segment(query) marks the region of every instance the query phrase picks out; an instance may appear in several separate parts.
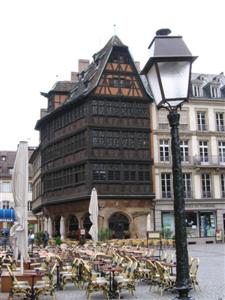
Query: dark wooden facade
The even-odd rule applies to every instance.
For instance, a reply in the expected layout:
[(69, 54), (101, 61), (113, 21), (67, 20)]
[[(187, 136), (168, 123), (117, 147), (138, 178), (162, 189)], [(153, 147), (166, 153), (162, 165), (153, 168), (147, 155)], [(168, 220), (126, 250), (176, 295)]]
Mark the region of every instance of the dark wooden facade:
[(78, 79), (77, 83), (67, 82), (60, 82), (47, 94), (41, 94), (48, 98), (48, 113), (38, 121), (36, 127), (40, 132), (40, 148), (41, 166), (39, 180), (41, 180), (41, 192), (38, 196), (39, 202), (34, 196), (34, 212), (44, 211), (47, 216), (60, 215), (63, 209), (65, 214), (69, 211), (75, 215), (79, 211), (87, 214), (91, 190), (94, 186), (97, 190), (100, 205), (111, 206), (117, 202), (118, 209), (123, 212), (125, 208), (122, 202), (135, 203), (140, 208), (150, 210), (153, 198), (151, 173), (152, 161), (150, 154), (150, 123), (149, 108), (150, 98), (147, 94), (134, 62), (127, 47), (117, 37), (113, 36), (105, 47), (93, 56), (94, 60), (87, 69), (78, 74)]

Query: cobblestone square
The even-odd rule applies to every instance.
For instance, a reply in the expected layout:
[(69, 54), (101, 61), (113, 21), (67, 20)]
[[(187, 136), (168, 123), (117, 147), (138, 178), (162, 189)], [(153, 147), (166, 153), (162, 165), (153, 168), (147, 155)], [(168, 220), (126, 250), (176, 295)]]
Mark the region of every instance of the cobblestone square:
[[(201, 290), (193, 291), (190, 293), (195, 300), (225, 300), (225, 244), (206, 244), (204, 245), (188, 245), (189, 255), (200, 258), (200, 265), (198, 273), (199, 284)], [(171, 300), (175, 298), (175, 295), (170, 292), (164, 292), (163, 296), (154, 288), (150, 291), (149, 287), (146, 283), (142, 282), (137, 284), (136, 289), (134, 296), (129, 295), (126, 291), (122, 293), (123, 299), (146, 300), (156, 300), (160, 299)], [(66, 300), (87, 299), (86, 295), (85, 290), (80, 290), (76, 288), (72, 285), (67, 285), (63, 291), (56, 291), (57, 300)], [(95, 300), (99, 300), (104, 299), (103, 295), (100, 293), (92, 293), (91, 299)], [(0, 300), (6, 300), (8, 297), (8, 293), (0, 293)], [(52, 297), (40, 297), (40, 299), (46, 300), (50, 300)]]

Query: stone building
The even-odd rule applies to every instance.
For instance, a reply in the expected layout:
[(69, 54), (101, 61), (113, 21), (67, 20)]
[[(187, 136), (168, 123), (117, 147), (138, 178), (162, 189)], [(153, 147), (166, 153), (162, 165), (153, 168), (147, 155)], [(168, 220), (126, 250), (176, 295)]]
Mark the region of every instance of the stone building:
[[(204, 74), (192, 74), (191, 89), (191, 95), (189, 101), (182, 107), (180, 125), (180, 143), (186, 207), (187, 223), (188, 242), (215, 242), (216, 231), (219, 230), (225, 231), (225, 78), (223, 74), (216, 75)], [(160, 231), (163, 229), (174, 235), (173, 193), (172, 188), (172, 165), (170, 143), (170, 133), (166, 110), (157, 110), (154, 104), (151, 108), (151, 125), (153, 137), (155, 186), (155, 229)]]
[[(16, 151), (0, 151), (0, 228), (10, 228), (15, 219), (15, 214), (13, 209), (14, 207), (14, 201), (12, 191), (12, 173), (16, 156)], [(33, 215), (32, 210), (32, 174), (33, 176), (31, 165), (29, 165), (29, 173), (28, 196), (28, 202), (27, 206), (28, 212), (28, 222), (32, 228), (36, 224), (37, 220), (35, 216)], [(33, 147), (29, 147), (28, 152), (30, 157), (33, 152), (35, 148)]]
[(147, 214), (153, 210), (153, 199), (152, 166), (150, 132), (150, 119), (149, 110), (151, 99), (144, 86), (136, 65), (128, 49), (117, 36), (113, 36), (108, 42), (103, 49), (93, 55), (93, 60), (90, 64), (85, 60), (80, 61), (80, 71), (72, 73), (72, 80), (57, 82), (48, 93), (41, 93), (48, 101), (47, 110), (38, 121), (35, 128), (40, 131), (40, 145), (33, 154), (30, 161), (34, 167), (33, 194), (33, 212), (38, 215), (40, 230), (46, 220), (52, 224), (53, 234), (59, 234), (60, 218), (64, 216), (66, 231), (66, 237), (76, 238), (80, 229), (90, 230), (90, 223), (88, 211), (91, 191), (94, 186), (97, 190), (99, 202), (99, 228), (110, 228), (113, 232), (114, 237), (141, 237), (146, 236), (146, 224)]

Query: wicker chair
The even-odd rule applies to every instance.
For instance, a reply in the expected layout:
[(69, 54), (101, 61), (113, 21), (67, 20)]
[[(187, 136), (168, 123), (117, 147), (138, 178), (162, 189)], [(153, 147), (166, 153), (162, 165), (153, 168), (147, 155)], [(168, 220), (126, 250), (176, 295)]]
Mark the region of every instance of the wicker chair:
[(31, 297), (32, 291), (31, 292), (31, 287), (27, 281), (18, 281), (11, 268), (9, 265), (7, 265), (7, 269), (9, 273), (10, 277), (12, 281), (12, 286), (9, 293), (8, 300), (14, 299), (12, 298), (15, 296), (17, 296), (22, 297), (26, 299)]
[(196, 290), (197, 285), (200, 291), (201, 290), (197, 279), (197, 272), (199, 267), (200, 259), (198, 258), (192, 258), (192, 260), (190, 266), (190, 277), (192, 284), (193, 288)]
[(75, 258), (70, 268), (66, 270), (67, 269), (62, 269), (61, 273), (60, 271), (61, 285), (62, 289), (64, 289), (67, 284), (71, 282), (74, 283), (75, 286), (79, 288), (81, 288), (83, 284), (81, 280), (80, 271), (81, 266), (81, 262), (80, 258)]
[(81, 277), (82, 275), (82, 281), (87, 283), (86, 291), (87, 297), (87, 299), (90, 299), (92, 293), (100, 291), (102, 291), (106, 299), (109, 299), (109, 283), (107, 279), (103, 277), (98, 276), (98, 273), (93, 273), (91, 270), (90, 266), (88, 266), (85, 262), (82, 266)]
[(135, 287), (135, 272), (138, 267), (138, 263), (137, 261), (133, 261), (131, 266), (129, 270), (123, 274), (123, 278), (119, 276), (115, 278), (115, 280), (118, 292), (119, 292), (119, 298), (120, 300), (121, 293), (124, 289), (129, 291), (132, 296), (134, 295)]
[(164, 291), (167, 290), (169, 290), (173, 288), (175, 283), (176, 278), (174, 275), (170, 275), (170, 269), (164, 266), (158, 261), (156, 261), (155, 264), (158, 273), (159, 279), (158, 284), (159, 282), (159, 287), (161, 290), (161, 296), (162, 296)]
[(37, 281), (35, 285), (34, 284), (34, 289), (35, 299), (38, 300), (40, 296), (50, 295), (53, 298), (51, 299), (56, 299), (55, 290), (55, 286), (53, 281), (54, 273), (56, 269), (57, 263), (55, 263), (51, 269), (47, 271), (45, 275), (45, 279), (40, 281)]

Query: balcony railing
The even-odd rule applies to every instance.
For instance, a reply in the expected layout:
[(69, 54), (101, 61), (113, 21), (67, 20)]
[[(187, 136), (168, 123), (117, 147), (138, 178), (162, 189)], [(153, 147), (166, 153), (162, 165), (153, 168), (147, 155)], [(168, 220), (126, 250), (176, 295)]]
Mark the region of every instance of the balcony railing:
[(207, 126), (204, 124), (198, 124), (198, 131), (207, 131)]
[(210, 191), (203, 191), (202, 193), (202, 197), (205, 198), (212, 198), (212, 192)]
[(162, 192), (162, 198), (165, 199), (171, 199), (172, 197), (172, 192), (166, 191), (167, 192)]
[[(162, 192), (162, 198), (165, 199), (172, 199), (173, 197), (173, 193), (172, 191), (170, 192)], [(192, 191), (184, 191), (184, 198), (187, 199), (192, 199), (193, 196)]]
[[(169, 129), (169, 122), (168, 124), (166, 123), (159, 123), (158, 125), (158, 129), (162, 129), (167, 130)], [(189, 128), (188, 124), (180, 124), (179, 126), (179, 130), (183, 131), (184, 130), (188, 130)]]
[(192, 197), (192, 191), (184, 191), (184, 198), (187, 199), (191, 199)]
[(224, 132), (225, 130), (225, 125), (217, 125), (217, 131), (222, 132)]
[(220, 156), (194, 156), (193, 159), (193, 164), (199, 166), (224, 166), (225, 168), (225, 155), (224, 157)]

